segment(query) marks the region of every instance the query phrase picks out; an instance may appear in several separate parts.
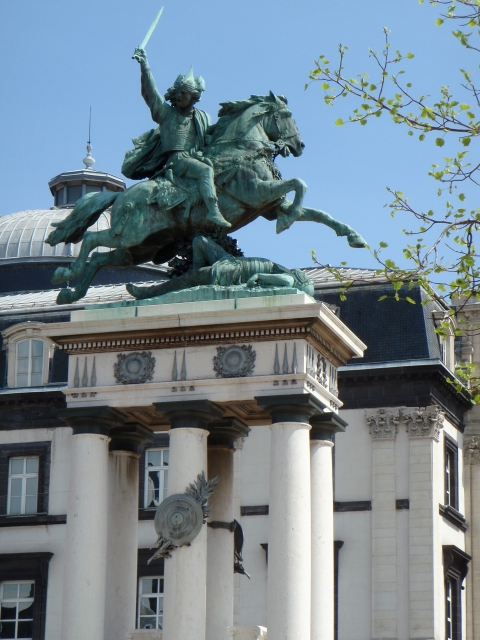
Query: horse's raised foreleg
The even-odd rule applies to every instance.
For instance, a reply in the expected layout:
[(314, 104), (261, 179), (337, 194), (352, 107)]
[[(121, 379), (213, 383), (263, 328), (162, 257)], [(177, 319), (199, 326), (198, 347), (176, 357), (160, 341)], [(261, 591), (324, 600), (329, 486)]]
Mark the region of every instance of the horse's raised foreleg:
[(111, 252), (103, 253), (97, 253), (93, 254), (83, 277), (74, 289), (62, 289), (57, 297), (56, 304), (68, 304), (80, 299), (85, 295), (94, 277), (98, 270), (106, 266), (115, 267), (126, 267), (134, 264), (130, 251), (127, 249), (118, 249)]
[(52, 284), (60, 284), (76, 277), (82, 273), (85, 268), (86, 262), (92, 250), (100, 246), (115, 248), (117, 243), (112, 238), (109, 230), (105, 230), (98, 232), (85, 232), (79, 254), (76, 260), (68, 267), (60, 267), (56, 269), (52, 278)]
[[(333, 229), (338, 236), (346, 236), (350, 246), (356, 248), (364, 248), (368, 246), (365, 240), (350, 226), (337, 220), (327, 213), (323, 211), (307, 207), (303, 207), (301, 215), (296, 220), (301, 221), (311, 221), (323, 224)], [(289, 228), (294, 221), (290, 216), (289, 202), (284, 202), (279, 208), (280, 212), (277, 217), (277, 234)]]
[[(242, 200), (250, 206), (257, 208), (281, 198), (291, 191), (295, 191), (295, 197), (293, 203), (290, 203), (289, 209), (293, 216), (302, 215), (302, 207), (303, 199), (307, 189), (306, 183), (297, 177), (289, 180), (259, 180), (257, 179), (244, 183)], [(239, 195), (236, 191), (233, 195), (238, 199)]]

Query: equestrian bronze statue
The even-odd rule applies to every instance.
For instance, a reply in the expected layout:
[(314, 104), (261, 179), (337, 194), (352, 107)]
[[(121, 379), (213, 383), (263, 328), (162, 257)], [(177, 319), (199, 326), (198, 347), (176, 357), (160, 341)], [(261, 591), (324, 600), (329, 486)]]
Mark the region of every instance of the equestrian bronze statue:
[[(229, 235), (261, 216), (276, 223), (277, 234), (299, 221), (314, 221), (330, 227), (339, 236), (345, 236), (351, 247), (366, 247), (366, 242), (354, 229), (320, 210), (303, 206), (306, 183), (298, 178), (283, 180), (275, 163), (276, 155), (299, 157), (303, 153), (304, 145), (285, 97), (280, 95), (252, 95), (248, 99), (221, 103), (217, 122), (211, 126), (209, 116), (195, 106), (205, 88), (202, 77), (194, 78), (193, 71), (179, 76), (172, 87), (163, 96), (157, 90), (144, 49), (136, 48), (134, 58), (140, 63), (142, 94), (158, 127), (133, 140), (135, 148), (126, 154), (122, 169), (123, 175), (140, 181), (120, 193), (89, 193), (79, 200), (68, 217), (57, 224), (46, 240), (50, 244), (83, 242), (78, 257), (69, 267), (58, 267), (51, 282), (60, 284), (82, 276), (75, 288), (62, 288), (56, 303), (72, 303), (85, 295), (97, 271), (104, 266), (127, 267), (150, 261), (156, 264), (172, 261), (184, 246), (190, 247), (197, 236), (212, 238), (228, 252)], [(111, 228), (101, 231), (88, 231), (105, 210), (110, 211)], [(112, 251), (91, 253), (98, 247), (109, 247)], [(285, 197), (292, 191), (294, 195), (293, 202)]]

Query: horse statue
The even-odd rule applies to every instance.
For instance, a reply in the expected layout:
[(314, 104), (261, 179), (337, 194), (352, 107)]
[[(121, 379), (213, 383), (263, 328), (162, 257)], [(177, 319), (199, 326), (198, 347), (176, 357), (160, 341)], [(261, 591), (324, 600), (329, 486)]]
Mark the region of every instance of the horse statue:
[[(228, 235), (226, 229), (220, 230), (206, 218), (206, 208), (199, 195), (194, 181), (174, 177), (167, 169), (150, 179), (139, 182), (120, 193), (91, 193), (81, 197), (68, 217), (55, 225), (46, 242), (53, 246), (61, 242), (83, 242), (78, 257), (69, 267), (58, 267), (51, 282), (58, 285), (84, 275), (74, 289), (63, 288), (56, 299), (58, 304), (70, 303), (84, 297), (98, 269), (106, 266), (127, 267), (150, 261), (156, 264), (164, 263), (177, 255), (179, 246), (189, 245), (199, 235), (218, 238), (218, 234)], [(220, 212), (231, 225), (228, 233), (241, 228), (260, 216), (276, 223), (277, 234), (284, 231), (297, 221), (314, 221), (332, 228), (338, 236), (345, 236), (350, 246), (359, 248), (367, 246), (363, 238), (352, 228), (320, 210), (302, 206), (307, 185), (299, 178), (283, 180), (274, 161), (276, 154), (300, 156), (305, 146), (284, 97), (271, 94), (265, 96), (253, 96), (245, 100), (222, 103), (217, 123), (210, 129), (210, 140), (204, 151), (206, 159), (213, 164)], [(111, 229), (93, 232), (86, 230), (111, 206)], [(99, 246), (111, 248), (111, 252), (90, 253)], [(292, 190), (295, 194), (293, 202), (285, 198)]]

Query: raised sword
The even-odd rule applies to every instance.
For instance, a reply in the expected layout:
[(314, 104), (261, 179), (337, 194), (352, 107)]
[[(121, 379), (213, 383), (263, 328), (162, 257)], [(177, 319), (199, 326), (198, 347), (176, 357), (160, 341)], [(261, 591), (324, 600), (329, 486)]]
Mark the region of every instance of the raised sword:
[(162, 7), (155, 18), (150, 27), (145, 37), (139, 47), (141, 49), (145, 49), (146, 46), (152, 34), (155, 29), (164, 9), (164, 7)]

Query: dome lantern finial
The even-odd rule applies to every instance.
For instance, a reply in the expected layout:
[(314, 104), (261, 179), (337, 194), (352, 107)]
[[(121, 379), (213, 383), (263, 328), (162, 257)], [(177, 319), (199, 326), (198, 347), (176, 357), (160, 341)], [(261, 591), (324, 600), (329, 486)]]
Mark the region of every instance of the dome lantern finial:
[(87, 170), (91, 169), (95, 161), (95, 160), (91, 154), (92, 147), (91, 144), (91, 118), (92, 110), (90, 105), (89, 116), (89, 129), (88, 140), (86, 150), (87, 148), (87, 156), (83, 159), (83, 163), (84, 163)]
[(86, 148), (87, 150), (87, 154), (83, 161), (87, 170), (92, 168), (95, 162), (95, 160), (91, 154), (92, 146), (89, 141)]

